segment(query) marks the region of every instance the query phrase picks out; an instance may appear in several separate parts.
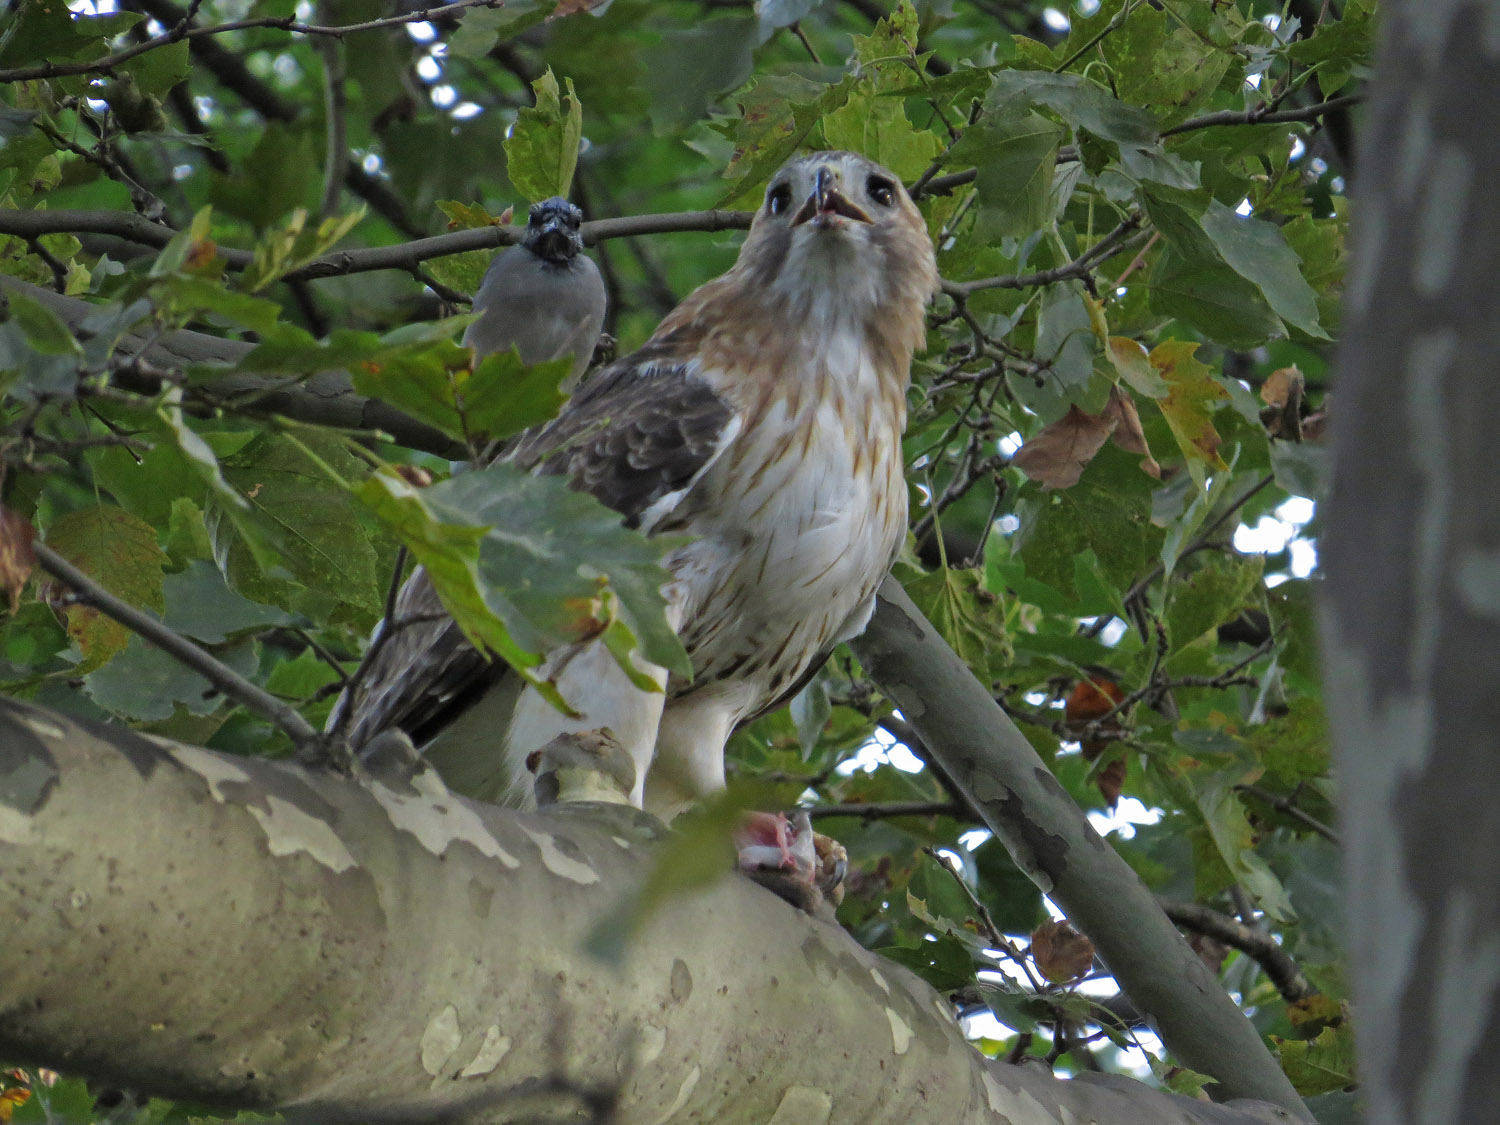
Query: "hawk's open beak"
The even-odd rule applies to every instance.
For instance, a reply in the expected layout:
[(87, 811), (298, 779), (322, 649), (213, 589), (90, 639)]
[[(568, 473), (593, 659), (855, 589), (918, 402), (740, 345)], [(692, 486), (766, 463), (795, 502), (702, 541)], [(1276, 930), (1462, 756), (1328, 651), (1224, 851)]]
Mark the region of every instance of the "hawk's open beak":
[(837, 188), (835, 175), (831, 169), (824, 167), (817, 171), (812, 192), (794, 217), (791, 224), (794, 227), (812, 220), (816, 226), (828, 226), (832, 216), (839, 216), (867, 224), (872, 221), (867, 213), (847, 199)]

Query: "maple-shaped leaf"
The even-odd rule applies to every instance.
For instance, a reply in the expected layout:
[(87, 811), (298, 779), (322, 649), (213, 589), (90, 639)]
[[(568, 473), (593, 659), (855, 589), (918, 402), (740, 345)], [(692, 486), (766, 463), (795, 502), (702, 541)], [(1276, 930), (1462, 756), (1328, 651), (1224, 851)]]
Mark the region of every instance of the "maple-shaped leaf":
[(1227, 468), (1218, 452), (1221, 439), (1213, 423), (1212, 412), (1219, 402), (1228, 398), (1228, 392), (1211, 378), (1209, 368), (1194, 356), (1199, 346), (1196, 342), (1169, 340), (1155, 347), (1150, 354), (1151, 363), (1169, 387), (1168, 396), (1158, 404), (1186, 460), (1188, 470), (1200, 490), (1206, 488), (1206, 467), (1221, 470)]
[(1011, 464), (1047, 490), (1068, 488), (1077, 483), (1084, 469), (1108, 439), (1114, 424), (1102, 415), (1091, 414), (1082, 410), (1075, 403), (1062, 417), (1046, 426), (1021, 446), (1012, 458)]
[(1046, 426), (1023, 445), (1012, 458), (1011, 464), (1047, 490), (1068, 488), (1077, 483), (1084, 469), (1111, 437), (1122, 449), (1142, 455), (1141, 469), (1158, 480), (1162, 470), (1150, 452), (1134, 402), (1122, 388), (1113, 387), (1104, 410), (1097, 414), (1089, 413), (1072, 404), (1062, 418)]

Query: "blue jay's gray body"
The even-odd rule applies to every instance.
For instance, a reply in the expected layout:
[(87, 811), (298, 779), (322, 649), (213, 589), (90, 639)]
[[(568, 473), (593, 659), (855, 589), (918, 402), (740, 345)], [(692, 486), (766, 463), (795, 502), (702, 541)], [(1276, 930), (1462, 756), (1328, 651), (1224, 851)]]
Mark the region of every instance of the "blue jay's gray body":
[(581, 210), (558, 196), (533, 205), (522, 241), (494, 257), (475, 296), (472, 309), (479, 316), (466, 331), (462, 342), (480, 358), (516, 346), (523, 361), (532, 365), (572, 354), (575, 363), (563, 387), (571, 387), (587, 368), (602, 326), (606, 307), (606, 291), (596, 264), (582, 253)]

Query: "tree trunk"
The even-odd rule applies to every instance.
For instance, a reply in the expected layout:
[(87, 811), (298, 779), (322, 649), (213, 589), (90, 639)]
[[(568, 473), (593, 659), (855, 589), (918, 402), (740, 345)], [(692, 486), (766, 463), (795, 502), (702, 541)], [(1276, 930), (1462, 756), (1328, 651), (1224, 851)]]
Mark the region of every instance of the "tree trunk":
[(1371, 1121), (1438, 1123), (1492, 1120), (1500, 1097), (1500, 1070), (1492, 1056), (1500, 1031), (1500, 899), (1495, 892), (1500, 820), (1493, 797), (1500, 779), (1494, 712), (1500, 693), (1500, 475), (1494, 452), (1500, 389), (1493, 372), (1500, 349), (1500, 292), (1494, 283), (1500, 220), (1488, 191), (1500, 178), (1494, 123), (1500, 119), (1500, 18), (1493, 3), (1461, 2), (1432, 5), (1404, 1), (1383, 5), (1385, 40), (1359, 161), (1361, 187), (1337, 403), (1334, 485), (1324, 549), (1329, 583), (1324, 625), (1328, 704), (1334, 726), (1346, 843), (1347, 901), (1365, 1102)]

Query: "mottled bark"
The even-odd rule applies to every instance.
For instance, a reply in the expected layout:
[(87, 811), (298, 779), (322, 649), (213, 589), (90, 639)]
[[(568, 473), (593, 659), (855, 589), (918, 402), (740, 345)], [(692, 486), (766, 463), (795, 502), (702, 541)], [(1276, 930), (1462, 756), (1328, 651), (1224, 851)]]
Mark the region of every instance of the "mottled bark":
[(156, 1094), (249, 1108), (282, 1108), (312, 1121), (529, 1121), (579, 1108), (569, 1084), (619, 1092), (618, 1120), (939, 1125), (1012, 1122), (1223, 1123), (1287, 1120), (1267, 1104), (1224, 1107), (1163, 1094), (1124, 1078), (1059, 1082), (1041, 1069), (989, 1063), (964, 1042), (947, 1003), (917, 978), (737, 875), (667, 901), (629, 942), (619, 964), (597, 960), (584, 945), (642, 877), (659, 824), (630, 808), (571, 806), (541, 816), (457, 800), (424, 774), (412, 787), (361, 784), (279, 763), (220, 755), (0, 699), (0, 1057), (45, 1064)]
[(1500, 350), (1500, 293), (1495, 284), (1500, 218), (1489, 191), (1500, 179), (1495, 123), (1500, 119), (1500, 16), (1494, 3), (1397, 1), (1383, 6), (1385, 36), (1359, 158), (1361, 189), (1345, 308), (1346, 345), (1339, 361), (1334, 482), (1323, 552), (1328, 579), (1324, 626), (1327, 697), (1337, 752), (1346, 851), (1347, 903), (1365, 1104), (1371, 1121), (1438, 1123), (1492, 1120), (1500, 1097), (1500, 1073), (1492, 1054), (1500, 1033), (1500, 897), (1495, 892), (1500, 823), (1494, 800), (1500, 773), (1494, 713), (1500, 694), (1500, 475), (1493, 452), (1500, 394), (1493, 367)]

